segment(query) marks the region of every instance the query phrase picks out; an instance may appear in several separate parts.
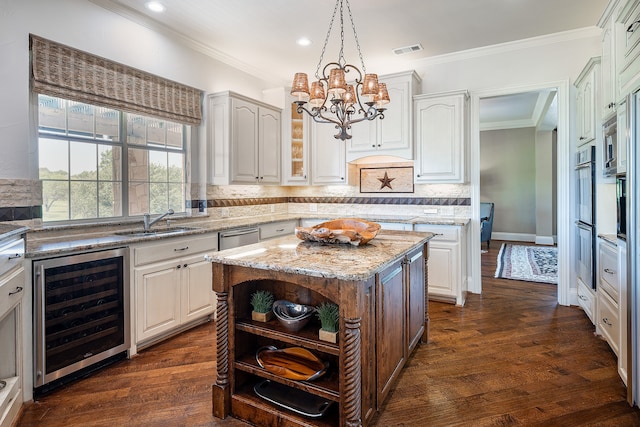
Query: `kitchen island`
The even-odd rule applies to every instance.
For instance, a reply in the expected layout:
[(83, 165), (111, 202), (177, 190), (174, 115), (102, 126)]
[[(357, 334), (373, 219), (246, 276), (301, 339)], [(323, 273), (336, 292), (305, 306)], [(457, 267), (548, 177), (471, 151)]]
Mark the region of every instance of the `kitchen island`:
[[(230, 415), (256, 425), (345, 426), (367, 425), (380, 408), (411, 352), (420, 341), (426, 342), (428, 334), (427, 291), (427, 264), (429, 233), (382, 230), (372, 241), (362, 246), (305, 242), (290, 236), (216, 253), (210, 257), (213, 264), (213, 289), (217, 296), (216, 317), (216, 377), (212, 390), (214, 417), (223, 418)], [(315, 307), (326, 301), (338, 304), (340, 317), (337, 344), (318, 339), (319, 325), (315, 318), (300, 331), (294, 332), (286, 329), (276, 320), (261, 322), (251, 320), (250, 296), (258, 290), (272, 291), (275, 298)], [(255, 354), (266, 345), (278, 348), (300, 347), (310, 351), (328, 366), (327, 372), (316, 380), (300, 381), (287, 378), (260, 367)], [(284, 398), (268, 401), (258, 396), (255, 389), (273, 383), (276, 390), (286, 389)], [(321, 409), (317, 413), (298, 408), (295, 403), (316, 402)]]

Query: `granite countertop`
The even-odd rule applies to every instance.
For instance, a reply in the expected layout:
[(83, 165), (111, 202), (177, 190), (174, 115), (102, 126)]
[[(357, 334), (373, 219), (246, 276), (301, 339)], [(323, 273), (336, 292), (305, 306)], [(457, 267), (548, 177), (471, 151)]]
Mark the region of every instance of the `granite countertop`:
[(23, 226), (18, 226), (2, 223), (0, 223), (0, 240), (2, 240), (13, 237), (17, 235), (24, 234), (28, 232), (30, 228)]
[[(144, 243), (173, 238), (217, 232), (240, 227), (256, 226), (279, 221), (307, 219), (316, 219), (320, 220), (350, 217), (357, 217), (353, 215), (333, 215), (284, 213), (279, 214), (217, 219), (211, 219), (207, 216), (198, 217), (170, 218), (172, 228), (189, 227), (194, 228), (177, 233), (140, 236), (124, 235), (116, 234), (123, 231), (141, 229), (143, 225), (138, 221), (126, 221), (118, 223), (93, 224), (84, 226), (72, 225), (49, 226), (30, 229), (27, 237), (26, 258), (37, 258), (55, 256), (77, 252), (123, 247), (139, 243)], [(390, 222), (412, 224), (426, 224), (464, 226), (470, 222), (470, 218), (444, 217), (432, 217), (369, 215), (361, 218), (377, 222)], [(165, 227), (159, 224), (151, 229)]]
[(365, 280), (381, 270), (405, 253), (425, 243), (433, 237), (433, 233), (381, 230), (375, 238), (363, 246), (355, 246), (348, 244), (330, 244), (302, 241), (294, 236), (287, 236), (259, 243), (217, 252), (210, 255), (213, 262), (310, 276), (348, 280)]

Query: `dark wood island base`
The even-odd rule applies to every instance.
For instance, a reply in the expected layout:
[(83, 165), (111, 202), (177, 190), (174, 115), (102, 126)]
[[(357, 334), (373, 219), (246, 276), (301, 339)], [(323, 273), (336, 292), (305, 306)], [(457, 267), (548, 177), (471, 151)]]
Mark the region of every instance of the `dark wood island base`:
[[(216, 378), (212, 388), (213, 415), (218, 418), (232, 416), (258, 426), (366, 426), (380, 408), (411, 352), (420, 341), (426, 342), (428, 337), (427, 290), (427, 261), (429, 233), (383, 231), (365, 246), (329, 245), (301, 241), (292, 236), (220, 252), (213, 256), (213, 289), (217, 295), (216, 318)], [(275, 298), (316, 307), (325, 301), (339, 305), (340, 320), (338, 340), (335, 344), (318, 339), (319, 322), (314, 318), (301, 331), (291, 332), (274, 319), (264, 323), (251, 320), (250, 296), (259, 289), (272, 292)], [(315, 380), (299, 381), (286, 378), (261, 367), (256, 358), (257, 351), (268, 344), (277, 348), (300, 347), (310, 351), (329, 366), (326, 373)], [(301, 403), (318, 400), (323, 411), (307, 413), (295, 407), (288, 409), (263, 398), (254, 391), (254, 387), (265, 380), (287, 386), (287, 397)]]

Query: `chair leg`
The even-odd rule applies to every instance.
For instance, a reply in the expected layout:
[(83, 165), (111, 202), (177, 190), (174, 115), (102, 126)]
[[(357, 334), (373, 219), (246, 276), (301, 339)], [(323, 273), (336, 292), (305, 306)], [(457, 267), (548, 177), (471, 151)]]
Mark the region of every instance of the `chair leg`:
[(487, 243), (487, 249), (490, 249), (490, 240), (488, 240)]

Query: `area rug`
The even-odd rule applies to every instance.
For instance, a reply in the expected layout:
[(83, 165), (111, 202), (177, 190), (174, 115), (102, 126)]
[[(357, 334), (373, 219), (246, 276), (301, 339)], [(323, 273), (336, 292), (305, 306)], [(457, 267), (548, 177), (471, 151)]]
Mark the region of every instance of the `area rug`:
[(528, 246), (503, 243), (498, 255), (496, 272), (494, 277), (500, 278), (553, 284), (557, 284), (557, 247), (551, 246)]

